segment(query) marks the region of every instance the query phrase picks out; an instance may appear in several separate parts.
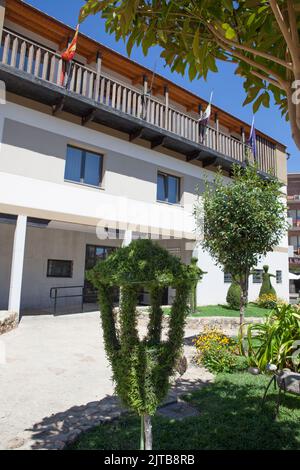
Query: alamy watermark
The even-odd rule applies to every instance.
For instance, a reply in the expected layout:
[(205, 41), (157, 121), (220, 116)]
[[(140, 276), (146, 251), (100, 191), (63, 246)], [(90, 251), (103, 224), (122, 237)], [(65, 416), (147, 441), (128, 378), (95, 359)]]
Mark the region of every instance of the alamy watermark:
[(292, 95), (292, 100), (293, 104), (298, 105), (300, 104), (300, 80), (295, 80), (292, 84), (292, 89), (294, 89), (295, 90)]

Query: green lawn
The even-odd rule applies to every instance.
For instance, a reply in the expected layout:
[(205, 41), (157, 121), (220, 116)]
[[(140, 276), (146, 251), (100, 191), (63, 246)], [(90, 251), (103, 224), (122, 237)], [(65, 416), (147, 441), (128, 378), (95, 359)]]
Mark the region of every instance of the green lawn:
[[(197, 312), (191, 316), (202, 317), (218, 316), (235, 317), (239, 317), (239, 311), (230, 309), (227, 305), (210, 305), (206, 306), (197, 307)], [(259, 307), (251, 302), (246, 308), (245, 317), (264, 317), (270, 310)], [(165, 314), (169, 314), (171, 309), (167, 307), (164, 310)]]
[[(300, 450), (300, 398), (289, 395), (283, 398), (283, 404), (280, 408), (279, 417), (275, 419), (275, 399), (276, 395), (272, 389), (268, 396), (268, 400), (262, 412), (260, 405), (264, 389), (269, 379), (264, 376), (253, 376), (247, 373), (219, 374), (214, 383), (192, 394), (187, 399), (202, 412), (199, 417), (189, 418), (180, 421), (176, 421), (157, 416), (153, 420), (153, 436), (154, 450), (169, 450), (174, 449), (183, 450), (204, 449), (208, 450), (225, 449), (238, 450), (269, 449)], [(140, 423), (139, 418), (132, 415), (124, 415), (120, 420), (99, 426), (82, 436), (71, 448), (75, 449), (132, 450), (138, 448), (139, 443)]]

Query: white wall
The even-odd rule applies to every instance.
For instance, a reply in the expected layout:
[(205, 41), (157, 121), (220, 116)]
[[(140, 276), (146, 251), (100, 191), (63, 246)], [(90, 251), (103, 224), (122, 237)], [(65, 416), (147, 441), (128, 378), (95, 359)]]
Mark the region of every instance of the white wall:
[[(107, 212), (111, 213), (127, 199), (130, 206), (129, 213), (125, 215), (123, 209), (116, 220), (126, 223), (138, 223), (165, 229), (183, 230), (192, 234), (194, 227), (192, 213), (196, 185), (203, 185), (204, 177), (211, 181), (214, 173), (164, 154), (76, 124), (15, 104), (8, 102), (1, 110), (5, 119), (0, 164), (0, 203), (4, 212), (18, 213), (20, 208), (35, 211), (29, 214), (38, 217), (45, 217), (82, 223), (82, 218), (94, 218), (93, 223), (98, 219), (107, 217)], [(65, 156), (68, 143), (75, 144), (98, 151), (104, 155), (104, 169), (103, 188), (92, 188), (64, 181)], [(156, 201), (157, 170), (166, 170), (181, 177), (182, 189), (182, 196), (179, 206), (162, 204)], [(154, 220), (149, 223), (147, 216), (151, 211)], [(15, 188), (13, 192), (6, 190), (11, 187)], [(149, 204), (144, 207), (143, 202)]]
[[(202, 282), (198, 284), (198, 288), (197, 292), (199, 305), (221, 304), (225, 302), (228, 289), (230, 284), (224, 282), (224, 272), (217, 266), (216, 266), (209, 254), (200, 248), (198, 250), (198, 264), (204, 272), (205, 270), (209, 274), (204, 275)], [(289, 300), (289, 280), (288, 259), (287, 252), (281, 252), (275, 251), (269, 254), (257, 265), (257, 269), (262, 269), (263, 264), (269, 265), (269, 273), (276, 275), (276, 270), (282, 270), (282, 284), (277, 284), (275, 278), (271, 278), (273, 286), (275, 289), (278, 297), (287, 301)], [(257, 284), (253, 283), (252, 275), (250, 275), (249, 282), (249, 301), (255, 301), (258, 297), (261, 284)]]

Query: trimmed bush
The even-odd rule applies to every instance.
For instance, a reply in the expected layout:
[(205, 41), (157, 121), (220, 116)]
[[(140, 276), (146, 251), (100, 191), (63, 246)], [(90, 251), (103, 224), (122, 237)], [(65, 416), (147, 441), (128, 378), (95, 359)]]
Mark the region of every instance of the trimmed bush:
[(241, 295), (241, 288), (239, 284), (235, 281), (233, 281), (228, 290), (226, 298), (227, 303), (230, 308), (234, 310), (238, 310), (240, 309)]

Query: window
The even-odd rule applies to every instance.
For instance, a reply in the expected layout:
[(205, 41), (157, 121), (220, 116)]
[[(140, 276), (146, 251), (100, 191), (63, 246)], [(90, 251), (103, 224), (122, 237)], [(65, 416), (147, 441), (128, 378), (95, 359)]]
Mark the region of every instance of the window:
[(47, 268), (47, 277), (71, 278), (72, 278), (73, 268), (73, 261), (69, 260), (53, 260), (49, 259), (48, 261)]
[(277, 270), (276, 273), (276, 282), (277, 284), (281, 284), (282, 282), (282, 272), (281, 270)]
[(102, 181), (102, 168), (103, 156), (99, 154), (68, 145), (67, 148), (67, 152), (65, 170), (65, 180), (67, 180), (84, 184), (99, 187)]
[(232, 281), (232, 275), (229, 273), (224, 272), (224, 283), (231, 283)]
[(99, 246), (91, 245), (87, 245), (86, 248), (86, 261), (85, 266), (86, 270), (93, 268), (99, 260), (105, 260), (109, 254), (111, 254), (116, 249), (115, 247)]
[(293, 219), (292, 220), (293, 226), (300, 226), (300, 210), (298, 209), (292, 209), (288, 210), (288, 217)]
[(256, 269), (255, 271), (254, 269), (253, 276), (253, 283), (262, 283), (262, 275), (263, 271), (258, 269)]
[(173, 204), (179, 203), (180, 199), (180, 178), (175, 176), (159, 172), (157, 182), (157, 200), (167, 202)]
[(300, 236), (294, 235), (293, 235), (289, 237), (289, 245), (294, 247), (294, 252), (298, 252), (298, 250), (300, 247)]
[(180, 247), (175, 247), (171, 248), (167, 248), (167, 249), (170, 254), (179, 258), (181, 258), (181, 251)]

